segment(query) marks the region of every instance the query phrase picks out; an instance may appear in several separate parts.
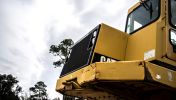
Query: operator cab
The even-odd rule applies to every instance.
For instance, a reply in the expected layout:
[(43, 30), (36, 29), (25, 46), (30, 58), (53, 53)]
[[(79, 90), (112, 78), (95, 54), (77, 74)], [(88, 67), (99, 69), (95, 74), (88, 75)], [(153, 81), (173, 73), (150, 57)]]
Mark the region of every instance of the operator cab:
[(168, 1), (160, 0), (140, 0), (140, 2), (131, 8), (128, 13), (129, 13), (127, 19), (125, 31), (127, 33), (131, 35), (128, 39), (128, 41), (125, 60), (129, 61), (134, 60), (145, 60), (161, 66), (161, 65), (168, 68), (176, 70), (176, 61), (176, 11), (176, 0), (166, 0)]

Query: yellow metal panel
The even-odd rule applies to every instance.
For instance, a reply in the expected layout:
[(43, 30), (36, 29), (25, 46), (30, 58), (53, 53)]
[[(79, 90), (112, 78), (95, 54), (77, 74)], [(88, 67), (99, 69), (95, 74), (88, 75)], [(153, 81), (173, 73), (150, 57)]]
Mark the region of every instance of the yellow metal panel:
[[(157, 26), (157, 22), (156, 22), (152, 24), (132, 34), (128, 39), (127, 49), (126, 54), (125, 60), (129, 61), (132, 60), (144, 60), (145, 54), (146, 53), (152, 51), (150, 50), (155, 50), (156, 52), (156, 38)], [(156, 57), (155, 56), (155, 53), (154, 56), (152, 58)]]
[(79, 84), (77, 85), (81, 85), (88, 82), (93, 81), (96, 79), (95, 76), (96, 73), (95, 64), (92, 64), (76, 71), (65, 76), (57, 80), (56, 88), (57, 92), (58, 90), (61, 91), (65, 88), (65, 85), (62, 83), (72, 82), (70, 81), (75, 81)]
[[(166, 68), (160, 67), (162, 66), (155, 65), (149, 62), (139, 61), (117, 61), (119, 62), (103, 63), (95, 63), (88, 66), (79, 70), (59, 79), (58, 79), (57, 83), (56, 90), (62, 93), (70, 94), (72, 92), (71, 96), (72, 95), (75, 96), (79, 94), (80, 93), (85, 94), (85, 96), (90, 94), (92, 93), (86, 90), (92, 89), (94, 89), (90, 87), (85, 89), (82, 87), (86, 86), (90, 86), (92, 84), (94, 84), (100, 82), (118, 82), (116, 83), (123, 82), (132, 82), (137, 81), (142, 83), (140, 84), (147, 83), (145, 82), (153, 84), (151, 80), (164, 84), (171, 87), (176, 88), (176, 80), (175, 75), (176, 77), (176, 71), (173, 71)], [(67, 86), (68, 85), (63, 83), (68, 83), (72, 81), (75, 81), (76, 84), (77, 82), (78, 88), (74, 87), (74, 86), (66, 88)], [(75, 90), (76, 89), (79, 91), (75, 92)], [(150, 80), (151, 81), (146, 81), (146, 80)], [(145, 72), (149, 71), (148, 72), (148, 73)], [(75, 84), (70, 84), (73, 85)]]
[(97, 80), (101, 80), (116, 81), (122, 81), (122, 80), (126, 81), (133, 80), (133, 81), (138, 80), (144, 80), (144, 68), (142, 62), (143, 61), (132, 61), (134, 62), (128, 61), (118, 61), (120, 62), (106, 63), (96, 63), (96, 72), (97, 70), (96, 78)]
[(79, 76), (78, 81), (79, 84), (82, 84), (87, 83), (91, 81), (94, 81), (96, 78), (95, 79), (96, 75), (96, 71), (95, 64), (92, 64), (88, 66), (83, 69), (83, 73)]
[(95, 51), (94, 52), (105, 55), (106, 56), (114, 58), (118, 60), (124, 60), (126, 48), (127, 42), (128, 34), (127, 34), (116, 29), (104, 24), (101, 24), (101, 26), (97, 41), (95, 48)]
[(58, 79), (57, 82), (56, 86), (56, 90), (60, 90), (59, 91), (64, 89), (65, 85), (63, 83), (67, 82), (71, 80), (77, 79), (79, 75), (80, 77), (83, 71), (83, 69), (81, 69), (79, 70), (74, 72), (67, 75), (63, 77)]
[(151, 63), (148, 62), (147, 61), (146, 66), (152, 77), (154, 81), (156, 81), (160, 83), (162, 83), (166, 85), (170, 86), (174, 88), (176, 88), (176, 71), (170, 70), (166, 68), (156, 65), (155, 65)]
[(168, 57), (163, 57), (162, 59), (158, 59), (162, 62), (164, 62), (171, 65), (176, 66), (176, 62), (172, 60), (167, 58)]
[(157, 30), (155, 34), (156, 34), (156, 59), (161, 59), (164, 55), (165, 57), (165, 53), (164, 53), (166, 45), (165, 36), (166, 32), (165, 25), (165, 20), (161, 19), (159, 19), (159, 23), (158, 21), (156, 29)]
[(76, 80), (80, 86), (84, 84), (92, 82), (96, 82), (98, 80), (116, 81), (123, 80), (127, 80), (125, 81), (132, 80), (143, 80), (144, 78), (144, 68), (142, 63), (144, 63), (141, 61), (118, 61), (120, 62), (106, 63), (95, 63), (81, 69), (63, 77), (57, 80), (56, 90), (63, 90), (65, 86), (63, 83), (71, 81), (75, 79), (77, 79)]

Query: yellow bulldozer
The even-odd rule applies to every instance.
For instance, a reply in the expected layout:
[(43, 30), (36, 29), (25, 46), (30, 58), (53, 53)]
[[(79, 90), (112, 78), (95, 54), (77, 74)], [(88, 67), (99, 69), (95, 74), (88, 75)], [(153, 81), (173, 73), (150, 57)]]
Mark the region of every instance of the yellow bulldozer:
[(56, 91), (64, 95), (64, 100), (176, 100), (176, 0), (140, 0), (139, 2), (129, 9), (126, 24), (125, 33), (119, 30), (102, 23), (89, 32), (88, 34), (79, 41), (71, 48), (70, 53), (61, 73), (60, 77), (57, 81), (56, 87)]

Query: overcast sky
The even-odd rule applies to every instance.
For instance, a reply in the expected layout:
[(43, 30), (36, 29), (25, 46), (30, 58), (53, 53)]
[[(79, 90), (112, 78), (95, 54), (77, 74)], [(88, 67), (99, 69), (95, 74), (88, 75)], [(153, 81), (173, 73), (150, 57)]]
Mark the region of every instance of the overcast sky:
[(55, 68), (52, 64), (53, 61), (57, 60), (57, 58), (52, 56), (49, 52), (49, 48), (51, 44), (57, 44), (61, 41), (66, 38), (72, 38), (75, 42), (86, 34), (93, 28), (99, 24), (104, 23), (119, 29), (123, 31), (125, 26), (127, 12), (128, 8), (140, 0), (0, 0), (0, 74), (12, 74), (17, 77), (20, 82), (19, 84), (23, 87), (23, 90), (27, 91), (29, 87), (33, 86), (36, 82), (40, 81), (44, 81), (47, 86), (48, 93), (50, 98), (60, 96), (55, 90), (56, 81), (60, 74), (62, 68)]

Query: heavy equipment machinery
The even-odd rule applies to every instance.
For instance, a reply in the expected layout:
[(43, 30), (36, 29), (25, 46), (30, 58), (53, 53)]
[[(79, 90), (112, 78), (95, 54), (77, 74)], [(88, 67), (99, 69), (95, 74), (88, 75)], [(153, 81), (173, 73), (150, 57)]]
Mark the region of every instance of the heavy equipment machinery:
[(64, 95), (68, 95), (63, 99), (68, 100), (72, 100), (71, 97), (77, 97), (83, 100), (141, 100), (176, 100), (176, 0), (142, 0), (129, 9), (127, 19), (125, 32), (122, 32), (116, 29), (104, 24), (99, 25), (91, 31), (83, 38), (79, 41), (72, 47), (71, 52), (66, 63), (65, 64), (59, 79), (57, 81), (56, 90)]

